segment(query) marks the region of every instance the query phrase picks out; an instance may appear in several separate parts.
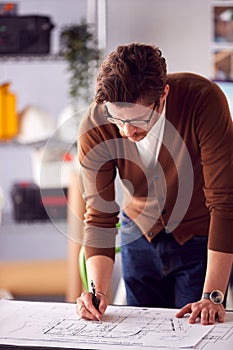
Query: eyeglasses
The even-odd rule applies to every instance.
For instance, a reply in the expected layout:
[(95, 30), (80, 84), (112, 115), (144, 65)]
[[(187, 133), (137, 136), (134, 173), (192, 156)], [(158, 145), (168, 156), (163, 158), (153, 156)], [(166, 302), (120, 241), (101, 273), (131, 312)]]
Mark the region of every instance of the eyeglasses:
[[(108, 120), (110, 122), (119, 125), (117, 126), (122, 126), (126, 124), (126, 123), (132, 126), (139, 127), (144, 128), (142, 127), (147, 127), (151, 120), (153, 116), (157, 105), (157, 101), (156, 101), (153, 106), (153, 108), (151, 111), (149, 118), (144, 120), (140, 119), (122, 119), (116, 118), (111, 116), (106, 105), (104, 107), (104, 118)], [(157, 113), (158, 115), (159, 117), (159, 113)]]

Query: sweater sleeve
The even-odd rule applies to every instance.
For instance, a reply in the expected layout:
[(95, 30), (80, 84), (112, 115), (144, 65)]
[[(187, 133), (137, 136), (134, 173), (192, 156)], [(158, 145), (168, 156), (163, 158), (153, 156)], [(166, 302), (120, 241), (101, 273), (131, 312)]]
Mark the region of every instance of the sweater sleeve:
[(100, 107), (96, 106), (89, 110), (89, 114), (84, 119), (81, 127), (79, 131), (78, 146), (78, 155), (80, 166), (79, 173), (81, 186), (81, 190), (86, 206), (86, 210), (84, 218), (84, 232), (83, 243), (85, 246), (86, 258), (95, 255), (104, 255), (108, 256), (114, 260), (115, 252), (115, 240), (117, 232), (116, 225), (118, 221), (119, 207), (115, 200), (115, 187), (116, 169), (114, 160), (111, 153), (112, 148), (108, 145), (113, 141), (107, 138), (107, 129), (106, 125), (98, 125), (98, 113), (100, 113)]
[(203, 169), (204, 181), (204, 191), (206, 199), (206, 204), (210, 213), (209, 241), (208, 245), (209, 249), (229, 253), (233, 253), (233, 125), (228, 105), (225, 96), (217, 85), (212, 84), (206, 96), (201, 97), (199, 106), (197, 108), (196, 131), (199, 144)]

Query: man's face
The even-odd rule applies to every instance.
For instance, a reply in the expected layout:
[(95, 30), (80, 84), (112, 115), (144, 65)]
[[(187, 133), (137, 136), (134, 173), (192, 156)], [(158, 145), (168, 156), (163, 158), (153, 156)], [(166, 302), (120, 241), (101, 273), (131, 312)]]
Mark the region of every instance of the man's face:
[(106, 102), (107, 112), (107, 119), (112, 123), (116, 124), (118, 127), (121, 135), (126, 138), (133, 142), (141, 141), (147, 134), (151, 128), (155, 123), (158, 119), (160, 115), (158, 112), (158, 108), (155, 102), (147, 106), (143, 105), (143, 103), (138, 103), (134, 104), (130, 103), (114, 103)]

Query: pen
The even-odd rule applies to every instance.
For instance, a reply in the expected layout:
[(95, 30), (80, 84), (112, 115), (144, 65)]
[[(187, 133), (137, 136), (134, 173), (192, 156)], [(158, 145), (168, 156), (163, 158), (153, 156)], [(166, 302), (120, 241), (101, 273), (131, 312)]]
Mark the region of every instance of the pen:
[(95, 286), (92, 280), (91, 282), (92, 297), (92, 301), (96, 309), (99, 311), (99, 305), (100, 301), (97, 299), (96, 294)]

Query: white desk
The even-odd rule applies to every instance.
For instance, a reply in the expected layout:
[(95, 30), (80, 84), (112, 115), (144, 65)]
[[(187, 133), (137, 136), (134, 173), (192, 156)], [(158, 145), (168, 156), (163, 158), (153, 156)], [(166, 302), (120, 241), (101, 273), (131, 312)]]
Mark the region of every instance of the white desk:
[(124, 306), (109, 306), (103, 320), (99, 322), (81, 320), (75, 313), (75, 304), (15, 301), (0, 300), (0, 349), (10, 345), (15, 349), (23, 348), (38, 349), (82, 349), (117, 350), (121, 349), (128, 350), (140, 350), (144, 348), (148, 350), (182, 349), (190, 347), (194, 349), (213, 350), (217, 349), (232, 350), (233, 336), (233, 313), (228, 311), (224, 324), (217, 323), (213, 326), (203, 326), (199, 324), (190, 325), (187, 318), (175, 319), (176, 310), (149, 308), (136, 308)]

